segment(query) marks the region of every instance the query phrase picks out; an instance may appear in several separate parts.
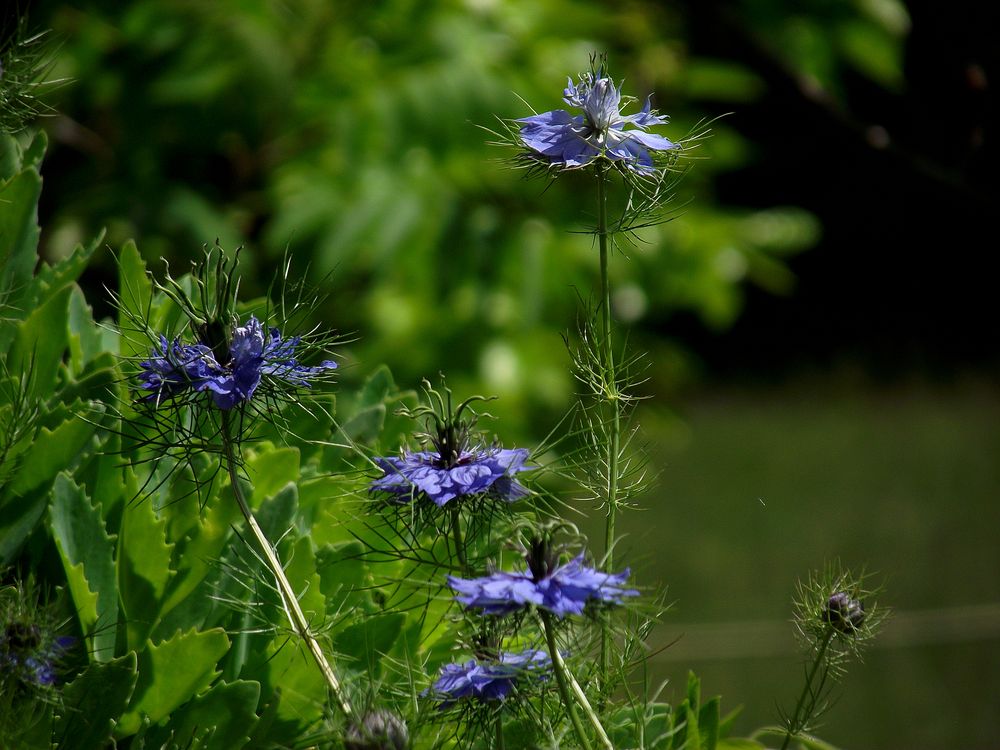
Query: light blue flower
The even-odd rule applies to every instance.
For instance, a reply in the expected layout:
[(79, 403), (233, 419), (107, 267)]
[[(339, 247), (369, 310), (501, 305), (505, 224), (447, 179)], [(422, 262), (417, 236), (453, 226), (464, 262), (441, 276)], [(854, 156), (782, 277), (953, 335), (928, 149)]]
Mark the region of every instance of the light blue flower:
[(564, 100), (568, 105), (581, 109), (583, 114), (573, 115), (565, 110), (556, 110), (516, 120), (521, 123), (520, 138), (533, 157), (552, 166), (568, 169), (585, 167), (600, 156), (640, 174), (651, 174), (656, 172), (651, 152), (678, 149), (679, 145), (659, 135), (646, 132), (646, 128), (667, 123), (667, 117), (655, 114), (648, 96), (640, 112), (630, 115), (621, 115), (622, 99), (620, 91), (611, 79), (587, 73), (575, 85), (570, 78), (564, 93)]

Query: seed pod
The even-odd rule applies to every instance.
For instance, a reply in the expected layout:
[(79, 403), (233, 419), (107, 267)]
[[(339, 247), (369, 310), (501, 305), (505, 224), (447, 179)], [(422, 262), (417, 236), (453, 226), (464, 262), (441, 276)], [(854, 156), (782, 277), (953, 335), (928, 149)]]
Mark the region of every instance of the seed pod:
[(852, 598), (845, 592), (837, 592), (830, 596), (823, 614), (823, 619), (834, 627), (837, 631), (847, 634), (852, 634), (860, 629), (865, 619), (864, 607), (862, 602)]

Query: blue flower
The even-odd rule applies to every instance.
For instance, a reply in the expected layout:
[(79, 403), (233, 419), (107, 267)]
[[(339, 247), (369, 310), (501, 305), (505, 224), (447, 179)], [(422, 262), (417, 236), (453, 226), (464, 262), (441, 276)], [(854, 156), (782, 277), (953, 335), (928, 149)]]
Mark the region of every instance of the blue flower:
[(336, 363), (328, 360), (315, 367), (301, 366), (294, 356), (301, 337), (283, 339), (275, 327), (266, 334), (257, 317), (251, 316), (245, 325), (233, 327), (229, 345), (228, 360), (221, 364), (210, 347), (203, 343), (183, 344), (176, 338), (171, 344), (161, 335), (159, 348), (152, 351), (149, 359), (140, 364), (140, 389), (151, 392), (143, 398), (157, 403), (185, 392), (210, 392), (216, 407), (228, 410), (251, 398), (265, 376), (281, 380), (296, 386), (310, 387), (307, 378), (337, 367)]
[(530, 467), (525, 466), (529, 453), (527, 449), (508, 449), (491, 448), (462, 450), (456, 453), (433, 451), (409, 452), (400, 457), (375, 458), (375, 461), (385, 474), (371, 483), (370, 491), (386, 492), (399, 502), (409, 501), (422, 492), (440, 508), (457, 497), (487, 493), (508, 502), (512, 502), (528, 494), (528, 490), (516, 481), (513, 475)]
[(11, 622), (0, 633), (0, 675), (5, 673), (13, 675), (25, 684), (33, 684), (40, 687), (47, 687), (55, 684), (59, 659), (76, 641), (71, 637), (58, 637), (53, 639), (45, 634), (40, 626), (18, 622)]
[(535, 158), (551, 165), (567, 169), (584, 167), (600, 156), (619, 163), (638, 174), (651, 174), (656, 172), (650, 151), (674, 150), (681, 146), (661, 136), (645, 131), (646, 127), (665, 124), (668, 120), (651, 109), (650, 97), (646, 98), (643, 108), (637, 113), (625, 116), (621, 115), (622, 99), (620, 91), (611, 79), (588, 73), (575, 85), (570, 78), (564, 93), (564, 102), (583, 111), (583, 115), (572, 115), (565, 110), (557, 110), (516, 120), (522, 124), (519, 137)]
[(533, 605), (547, 610), (561, 618), (569, 614), (582, 614), (587, 603), (592, 601), (620, 605), (624, 596), (637, 596), (639, 591), (622, 588), (630, 574), (629, 568), (618, 574), (603, 573), (584, 565), (582, 553), (563, 565), (552, 567), (529, 565), (529, 569), (519, 573), (497, 572), (481, 578), (465, 579), (448, 576), (448, 584), (457, 594), (455, 598), (468, 609), (477, 608), (490, 615), (507, 615)]
[(497, 662), (479, 662), (473, 659), (462, 664), (452, 663), (441, 668), (438, 680), (423, 695), (429, 695), (443, 702), (442, 708), (446, 708), (459, 699), (472, 698), (482, 701), (503, 700), (509, 695), (518, 679), (532, 672), (540, 676), (551, 667), (550, 656), (543, 651), (529, 650), (518, 653), (501, 653)]

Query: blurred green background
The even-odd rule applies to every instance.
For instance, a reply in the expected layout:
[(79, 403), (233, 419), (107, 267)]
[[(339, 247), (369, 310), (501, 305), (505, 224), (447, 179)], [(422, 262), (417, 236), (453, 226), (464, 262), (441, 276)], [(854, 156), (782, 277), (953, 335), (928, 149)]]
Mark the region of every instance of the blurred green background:
[[(526, 181), (489, 142), (499, 120), (560, 107), (565, 78), (586, 68), (592, 51), (608, 52), (615, 77), (673, 119), (663, 134), (677, 139), (707, 119), (713, 135), (691, 153), (691, 171), (677, 191), (673, 221), (647, 231), (612, 264), (616, 316), (636, 347), (650, 352), (649, 395), (639, 415), (660, 482), (623, 529), (641, 581), (665, 583), (674, 606), (654, 635), (655, 646), (680, 640), (653, 660), (668, 697), (680, 695), (688, 667), (702, 674), (704, 690), (746, 707), (738, 731), (774, 721), (776, 702), (793, 702), (802, 676), (788, 621), (795, 580), (830, 558), (879, 571), (888, 579), (885, 601), (899, 612), (864, 664), (852, 668), (821, 735), (848, 748), (994, 748), (1000, 731), (1000, 560), (998, 335), (993, 275), (984, 270), (995, 241), (996, 98), (991, 87), (1000, 76), (986, 3), (956, 0), (945, 15), (930, 2), (890, 0), (762, 0), (610, 3), (569, 0), (345, 3), (325, 0), (28, 2), (32, 26), (52, 29), (58, 44), (52, 76), (70, 80), (52, 92), (41, 213), (43, 252), (55, 259), (104, 228), (112, 251), (134, 236), (146, 258), (184, 268), (206, 242), (246, 247), (248, 293), (263, 291), (283, 254), (331, 296), (317, 317), (356, 339), (341, 350), (349, 383), (386, 361), (404, 386), (444, 370), (457, 391), (498, 393), (496, 429), (508, 443), (530, 444), (545, 435), (569, 406), (574, 390), (561, 340), (596, 283), (596, 250), (584, 230), (593, 220), (591, 186), (577, 174), (554, 182)], [(85, 280), (98, 311), (114, 269), (107, 251)]]

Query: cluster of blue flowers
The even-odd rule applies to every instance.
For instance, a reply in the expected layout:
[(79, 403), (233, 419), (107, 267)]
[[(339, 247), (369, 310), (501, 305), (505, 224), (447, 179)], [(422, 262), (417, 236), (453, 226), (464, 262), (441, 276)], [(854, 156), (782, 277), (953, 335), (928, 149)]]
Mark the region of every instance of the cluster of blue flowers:
[(668, 118), (655, 114), (648, 96), (640, 112), (630, 115), (621, 115), (622, 99), (620, 90), (610, 78), (587, 72), (576, 85), (570, 78), (564, 92), (564, 102), (583, 111), (581, 115), (573, 115), (565, 110), (556, 110), (516, 120), (521, 123), (520, 139), (536, 159), (556, 168), (571, 169), (586, 167), (600, 156), (639, 174), (653, 174), (655, 170), (651, 152), (678, 149), (679, 145), (659, 135), (646, 132), (647, 127), (666, 124)]
[(571, 614), (581, 615), (588, 602), (620, 604), (625, 596), (637, 596), (639, 591), (623, 587), (630, 574), (629, 569), (617, 574), (604, 573), (584, 565), (584, 557), (582, 553), (563, 565), (541, 571), (529, 561), (529, 569), (522, 572), (512, 573), (500, 571), (481, 578), (465, 579), (449, 576), (448, 584), (457, 594), (456, 599), (468, 609), (480, 609), (485, 615), (507, 615), (533, 605), (549, 611), (561, 618)]
[(512, 692), (518, 679), (530, 674), (543, 678), (551, 667), (551, 658), (543, 651), (529, 649), (519, 653), (500, 652), (498, 661), (479, 661), (472, 659), (464, 663), (451, 663), (441, 668), (438, 680), (425, 693), (442, 701), (441, 707), (446, 708), (459, 699), (469, 698), (481, 701), (503, 700)]
[(438, 451), (407, 452), (400, 457), (386, 457), (374, 459), (385, 474), (370, 484), (371, 491), (387, 493), (395, 502), (407, 502), (421, 492), (440, 508), (456, 498), (486, 493), (510, 503), (527, 495), (529, 491), (511, 475), (524, 470), (529, 453), (526, 449), (509, 449), (487, 448), (462, 450), (454, 461), (449, 460)]
[(209, 392), (217, 408), (228, 410), (251, 398), (265, 376), (279, 379), (294, 386), (309, 387), (308, 378), (337, 367), (335, 362), (327, 360), (312, 368), (298, 363), (294, 353), (301, 337), (282, 338), (278, 329), (272, 327), (266, 335), (260, 322), (252, 315), (245, 325), (233, 327), (227, 358), (220, 362), (211, 348), (204, 343), (184, 344), (177, 338), (170, 342), (161, 335), (159, 347), (152, 350), (150, 358), (140, 363), (140, 389), (150, 392), (143, 400), (159, 403), (187, 392)]

